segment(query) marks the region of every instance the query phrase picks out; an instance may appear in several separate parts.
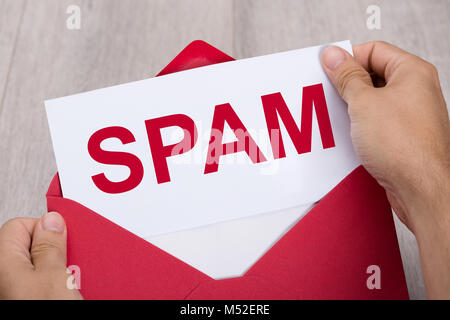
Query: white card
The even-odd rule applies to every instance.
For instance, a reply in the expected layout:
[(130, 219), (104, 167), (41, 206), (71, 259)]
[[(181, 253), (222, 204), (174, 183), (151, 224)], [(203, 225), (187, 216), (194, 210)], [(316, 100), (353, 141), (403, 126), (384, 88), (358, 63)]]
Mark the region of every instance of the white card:
[[(358, 165), (350, 138), (350, 127), (346, 106), (328, 80), (320, 64), (320, 53), (323, 47), (315, 47), (219, 64), (47, 101), (46, 107), (61, 184), (64, 197), (74, 200), (141, 237), (147, 238), (158, 235), (312, 203), (320, 199)], [(212, 123), (224, 125), (223, 138), (219, 145), (237, 140), (236, 122), (235, 115), (243, 124), (263, 155), (258, 158), (254, 149), (220, 156), (218, 163), (207, 161), (210, 144)], [(289, 111), (285, 118), (277, 117), (286, 156), (276, 159), (268, 131), (269, 124), (263, 108), (262, 95), (269, 110), (277, 109), (281, 97)], [(291, 115), (301, 137), (308, 136), (308, 128), (302, 126), (302, 109), (308, 108), (310, 100), (314, 102), (311, 139), (300, 139), (296, 146), (302, 150), (299, 154), (285, 125)], [(180, 127), (173, 126), (162, 129), (164, 121), (191, 129), (194, 125), (199, 135), (190, 151), (190, 140)], [(185, 153), (178, 155), (168, 154), (167, 145), (178, 144), (174, 150)], [(351, 52), (350, 41), (336, 44)], [(307, 150), (308, 140), (312, 141), (311, 151)], [(108, 138), (112, 134), (122, 138)], [(128, 165), (111, 165), (118, 162)], [(325, 109), (321, 96), (325, 98)]]
[(307, 205), (288, 209), (219, 223), (211, 225), (151, 237), (144, 239), (216, 280), (243, 276), (255, 263), (305, 215), (309, 212), (313, 205)]

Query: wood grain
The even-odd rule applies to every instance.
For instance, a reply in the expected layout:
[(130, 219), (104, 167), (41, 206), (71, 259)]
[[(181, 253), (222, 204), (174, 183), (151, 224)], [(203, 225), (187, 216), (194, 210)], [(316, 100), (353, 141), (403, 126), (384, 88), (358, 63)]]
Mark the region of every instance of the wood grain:
[[(448, 56), (450, 49), (449, 29), (450, 1), (446, 0), (376, 0), (222, 0), (147, 0), (0, 0), (0, 135), (2, 139), (0, 146), (0, 224), (13, 217), (22, 216), (39, 217), (45, 210), (45, 192), (56, 169), (43, 103), (47, 99), (145, 78), (153, 76), (192, 40), (203, 39), (237, 58), (248, 57), (347, 39), (355, 43), (379, 39), (391, 42), (434, 63), (439, 68), (444, 94), (448, 100), (450, 96), (450, 60)], [(414, 236), (396, 219), (396, 226), (411, 298), (426, 298)], [(381, 7), (382, 30), (367, 30), (365, 10), (370, 3)], [(67, 30), (66, 25), (66, 7), (72, 3), (81, 7), (81, 30)]]
[[(25, 0), (20, 0), (16, 1), (4, 1), (0, 2), (0, 105), (6, 89), (6, 85), (10, 70), (12, 56), (14, 55), (14, 50), (23, 15)], [(0, 108), (0, 114), (1, 112), (1, 106)]]

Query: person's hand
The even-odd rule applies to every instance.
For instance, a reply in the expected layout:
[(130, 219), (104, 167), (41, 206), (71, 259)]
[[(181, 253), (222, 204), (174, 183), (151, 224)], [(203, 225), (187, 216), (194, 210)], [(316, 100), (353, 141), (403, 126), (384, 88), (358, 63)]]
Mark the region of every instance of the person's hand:
[(66, 271), (66, 244), (67, 232), (64, 220), (58, 213), (47, 213), (41, 219), (25, 218), (16, 218), (5, 223), (0, 230), (0, 299), (83, 299), (77, 289), (68, 289), (67, 282), (69, 275)]
[[(348, 109), (351, 120), (351, 135), (355, 149), (363, 165), (386, 190), (395, 211), (407, 226), (414, 232), (422, 217), (416, 216), (408, 208), (407, 202), (414, 201), (424, 195), (440, 193), (448, 186), (450, 175), (450, 128), (448, 114), (440, 86), (437, 72), (433, 65), (409, 53), (383, 42), (373, 42), (354, 47), (354, 58), (344, 50), (336, 47), (327, 48), (322, 57), (325, 70), (343, 98), (348, 104)], [(370, 73), (385, 80), (386, 86), (379, 88), (374, 87)], [(433, 213), (423, 212), (428, 216)]]
[[(322, 56), (322, 63), (326, 72), (340, 94), (348, 104), (348, 110), (351, 121), (351, 133), (353, 144), (362, 164), (386, 191), (391, 205), (398, 216), (415, 234), (419, 244), (429, 297), (450, 297), (450, 127), (448, 113), (441, 89), (437, 70), (434, 66), (420, 58), (384, 42), (372, 42), (354, 47), (354, 57), (342, 49), (335, 47), (326, 48)], [(381, 81), (383, 86), (373, 85)]]

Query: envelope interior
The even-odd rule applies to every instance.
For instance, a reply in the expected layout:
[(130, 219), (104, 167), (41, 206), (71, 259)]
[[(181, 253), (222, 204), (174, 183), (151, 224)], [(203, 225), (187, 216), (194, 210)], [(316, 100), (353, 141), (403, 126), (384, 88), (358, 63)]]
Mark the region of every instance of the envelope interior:
[(254, 264), (292, 227), (312, 208), (314, 203), (285, 210), (262, 214), (256, 216), (219, 223), (198, 228), (145, 238), (149, 242), (216, 280), (242, 276)]

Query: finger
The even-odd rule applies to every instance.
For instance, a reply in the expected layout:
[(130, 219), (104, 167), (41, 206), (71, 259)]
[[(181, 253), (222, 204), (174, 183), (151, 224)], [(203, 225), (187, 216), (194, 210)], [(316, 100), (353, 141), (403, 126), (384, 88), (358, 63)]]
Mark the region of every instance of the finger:
[(415, 69), (410, 64), (420, 62), (422, 60), (418, 57), (413, 55), (389, 43), (379, 41), (375, 41), (355, 46), (353, 48), (355, 60), (369, 72), (373, 72), (377, 75), (383, 78), (388, 82), (392, 81), (395, 74), (401, 70), (407, 72), (411, 72)]
[(44, 215), (36, 225), (33, 234), (31, 249), (31, 258), (36, 270), (65, 270), (66, 268), (66, 246), (67, 232), (65, 222), (61, 215), (55, 212), (51, 212)]
[(32, 235), (34, 229), (39, 220), (40, 219), (28, 218), (16, 218), (6, 222), (0, 229), (0, 269), (5, 270), (12, 270), (21, 271), (25, 268), (30, 269), (34, 268), (31, 262), (30, 250)]
[(365, 89), (374, 88), (369, 74), (348, 52), (341, 48), (334, 46), (325, 49), (322, 55), (322, 64), (327, 74), (342, 97), (347, 103), (358, 93)]

